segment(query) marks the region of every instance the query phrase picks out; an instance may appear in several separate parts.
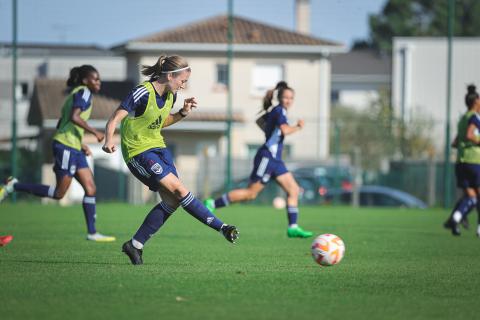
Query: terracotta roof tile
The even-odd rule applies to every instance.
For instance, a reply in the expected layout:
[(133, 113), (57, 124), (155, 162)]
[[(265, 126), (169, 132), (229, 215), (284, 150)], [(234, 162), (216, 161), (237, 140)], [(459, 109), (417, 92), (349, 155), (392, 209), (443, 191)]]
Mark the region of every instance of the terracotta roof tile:
[[(236, 16), (234, 19), (234, 44), (241, 44), (296, 45), (313, 45), (311, 46), (326, 45), (339, 46), (342, 44), (321, 39), (265, 24)], [(166, 43), (212, 43), (216, 44), (227, 43), (227, 32), (228, 20), (227, 16), (223, 15), (204, 20), (169, 30), (160, 32), (143, 37), (133, 39), (129, 42)]]
[[(41, 79), (36, 79), (28, 117), (29, 124), (41, 126), (44, 120), (57, 120), (61, 114), (61, 108), (67, 95), (66, 91), (65, 80)], [(130, 82), (124, 81), (122, 82), (106, 81), (102, 83), (102, 89), (100, 93), (93, 96), (93, 102), (94, 107), (91, 116), (91, 120), (107, 120), (113, 112), (119, 105), (121, 101), (134, 86)], [(191, 113), (185, 121), (226, 121), (226, 114), (222, 112), (208, 112), (196, 111)], [(240, 122), (244, 122), (244, 117), (239, 113), (233, 113), (233, 121)]]

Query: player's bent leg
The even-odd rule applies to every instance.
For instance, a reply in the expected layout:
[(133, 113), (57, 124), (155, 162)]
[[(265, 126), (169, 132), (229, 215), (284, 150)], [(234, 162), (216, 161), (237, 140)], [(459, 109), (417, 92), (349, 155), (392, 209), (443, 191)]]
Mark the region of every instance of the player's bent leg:
[(112, 236), (104, 235), (96, 231), (96, 187), (94, 181), (93, 174), (89, 168), (82, 168), (76, 171), (75, 177), (82, 186), (85, 192), (85, 195), (82, 202), (82, 205), (87, 226), (87, 240), (98, 242), (111, 242), (116, 240), (116, 238)]
[(300, 189), (293, 176), (290, 172), (281, 175), (276, 178), (277, 182), (287, 194), (287, 215), (288, 221), (287, 236), (290, 238), (307, 238), (313, 236), (313, 232), (307, 231), (300, 227), (297, 223), (299, 210), (298, 209), (298, 198)]

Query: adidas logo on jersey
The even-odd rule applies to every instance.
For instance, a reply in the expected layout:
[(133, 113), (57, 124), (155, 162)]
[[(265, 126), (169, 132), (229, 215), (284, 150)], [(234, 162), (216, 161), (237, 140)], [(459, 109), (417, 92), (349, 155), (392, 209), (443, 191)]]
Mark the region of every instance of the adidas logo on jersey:
[(162, 118), (160, 115), (157, 119), (148, 126), (149, 129), (159, 129), (161, 125), (162, 119)]

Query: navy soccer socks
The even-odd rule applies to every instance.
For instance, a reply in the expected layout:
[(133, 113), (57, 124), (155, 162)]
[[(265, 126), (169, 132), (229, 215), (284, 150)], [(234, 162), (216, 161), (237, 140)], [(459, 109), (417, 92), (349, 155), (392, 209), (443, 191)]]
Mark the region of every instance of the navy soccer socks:
[(133, 237), (132, 242), (134, 246), (138, 249), (142, 249), (143, 245), (150, 239), (152, 235), (156, 233), (160, 228), (167, 220), (176, 209), (169, 207), (166, 203), (162, 202), (154, 207), (149, 213), (140, 227), (136, 233)]
[(180, 200), (180, 203), (184, 210), (201, 222), (218, 231), (220, 231), (222, 226), (223, 226), (223, 222), (215, 216), (197, 199), (189, 192), (185, 197)]
[(45, 197), (54, 198), (55, 194), (55, 187), (41, 184), (25, 183), (16, 183), (14, 186), (14, 190), (17, 191), (30, 193), (40, 197)]

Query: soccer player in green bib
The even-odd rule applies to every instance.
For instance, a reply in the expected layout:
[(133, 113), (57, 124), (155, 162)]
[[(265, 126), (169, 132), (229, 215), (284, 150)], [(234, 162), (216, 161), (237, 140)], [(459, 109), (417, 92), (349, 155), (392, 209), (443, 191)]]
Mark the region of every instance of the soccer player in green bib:
[(8, 178), (6, 184), (0, 188), (0, 201), (4, 199), (8, 194), (14, 192), (26, 192), (41, 197), (47, 197), (58, 200), (63, 198), (71, 184), (73, 176), (81, 184), (85, 192), (83, 200), (83, 209), (87, 226), (87, 240), (99, 242), (106, 242), (115, 241), (114, 237), (103, 235), (96, 231), (96, 188), (92, 172), (88, 165), (86, 156), (91, 155), (91, 151), (87, 145), (82, 143), (84, 131), (94, 134), (100, 143), (104, 138), (104, 134), (91, 127), (87, 122), (92, 111), (92, 93), (97, 93), (100, 89), (101, 83), (98, 71), (92, 65), (83, 65), (71, 69), (69, 79), (67, 80), (68, 94), (61, 111), (61, 116), (58, 122), (56, 131), (53, 137), (54, 170), (56, 177), (56, 186), (28, 183), (21, 183), (14, 177)]
[(162, 201), (151, 210), (138, 230), (132, 238), (123, 244), (122, 251), (129, 257), (132, 264), (138, 265), (143, 263), (143, 248), (145, 244), (161, 227), (180, 205), (191, 215), (206, 225), (219, 232), (230, 242), (235, 242), (238, 236), (238, 232), (235, 226), (225, 224), (215, 216), (197, 199), (187, 189), (179, 179), (172, 157), (166, 146), (162, 133), (162, 129), (175, 123), (186, 117), (197, 105), (197, 101), (192, 97), (184, 100), (182, 109), (176, 113), (170, 113), (175, 102), (177, 91), (184, 88), (191, 74), (191, 68), (183, 57), (174, 55), (170, 56), (160, 56), (157, 62), (151, 66), (143, 66), (142, 74), (149, 77), (148, 81), (142, 83), (133, 89), (110, 118), (106, 127), (106, 137), (103, 150), (108, 153), (116, 152), (116, 147), (112, 140), (116, 126), (121, 122), (121, 146), (124, 159), (131, 173), (151, 190), (160, 194)]
[(458, 132), (453, 144), (457, 149), (457, 161), (455, 167), (455, 171), (457, 182), (457, 187), (463, 190), (463, 194), (456, 204), (447, 222), (445, 222), (444, 227), (451, 230), (452, 234), (458, 236), (460, 232), (459, 224), (464, 221), (469, 212), (476, 206), (479, 217), (479, 224), (477, 228), (477, 236), (480, 236), (480, 205), (478, 197), (480, 196), (480, 118), (479, 114), (480, 110), (480, 99), (478, 94), (474, 85), (469, 85), (467, 91), (465, 98), (465, 102), (468, 109), (458, 122)]

